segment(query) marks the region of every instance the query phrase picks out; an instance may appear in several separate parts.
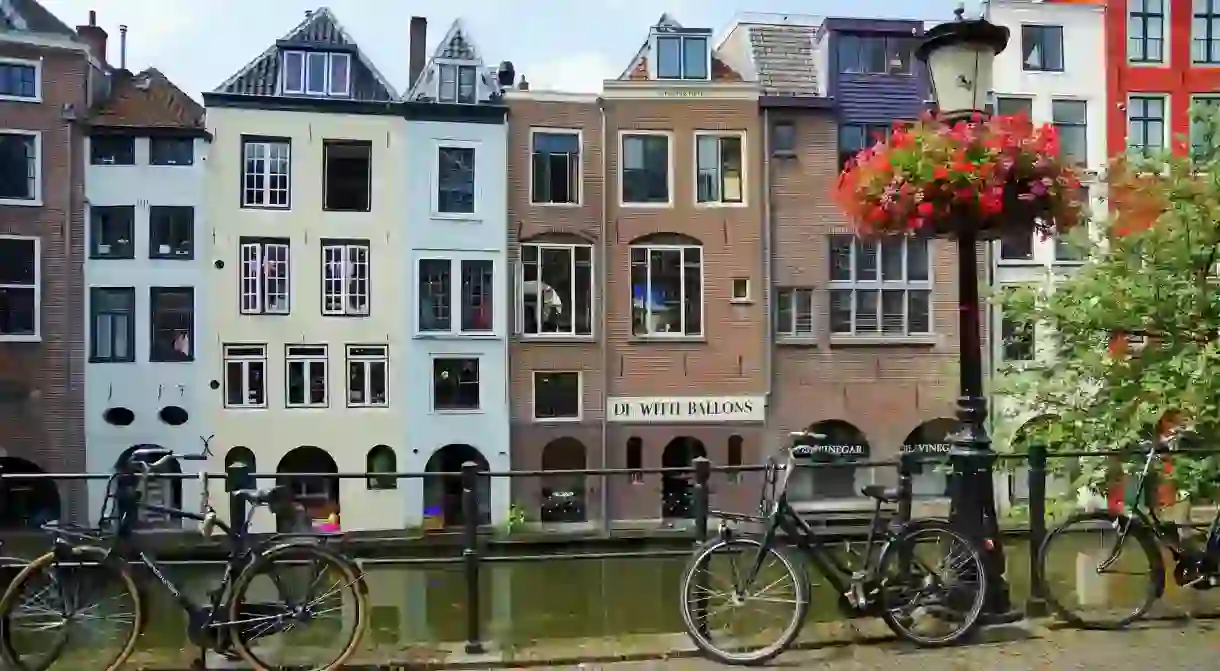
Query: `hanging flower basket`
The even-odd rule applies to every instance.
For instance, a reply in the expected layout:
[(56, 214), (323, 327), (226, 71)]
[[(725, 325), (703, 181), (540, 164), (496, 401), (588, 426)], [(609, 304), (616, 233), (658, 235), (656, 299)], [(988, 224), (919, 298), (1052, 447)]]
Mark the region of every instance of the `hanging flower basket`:
[(897, 125), (888, 139), (860, 152), (841, 173), (835, 199), (856, 226), (857, 233), (867, 237), (906, 234), (952, 237), (972, 231), (977, 239), (995, 239), (1009, 234), (1038, 232), (1044, 235), (1073, 228), (1085, 219), (1085, 199), (1076, 169), (1060, 158), (1056, 129), (1049, 125), (1035, 126), (1024, 116), (999, 116), (984, 120), (978, 114), (971, 120), (948, 125), (928, 115), (908, 129)]

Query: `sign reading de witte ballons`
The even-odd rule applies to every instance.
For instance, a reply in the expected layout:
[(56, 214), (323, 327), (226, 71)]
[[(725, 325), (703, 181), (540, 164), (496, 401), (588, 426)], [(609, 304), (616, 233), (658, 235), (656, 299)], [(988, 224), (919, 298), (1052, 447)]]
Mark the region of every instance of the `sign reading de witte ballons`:
[(732, 422), (762, 422), (766, 420), (765, 405), (765, 396), (730, 396), (722, 397), (609, 397), (609, 421), (628, 423), (709, 423)]

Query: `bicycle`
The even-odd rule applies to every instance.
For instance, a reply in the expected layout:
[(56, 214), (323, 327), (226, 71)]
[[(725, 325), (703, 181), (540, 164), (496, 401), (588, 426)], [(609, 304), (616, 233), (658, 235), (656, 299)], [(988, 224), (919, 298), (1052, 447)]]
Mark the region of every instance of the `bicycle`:
[[(847, 555), (857, 555), (858, 564), (839, 557), (787, 501), (787, 482), (796, 465), (794, 452), (809, 441), (825, 440), (822, 434), (795, 432), (783, 466), (773, 456), (764, 470), (764, 481), (758, 516), (715, 511), (709, 514), (720, 519), (717, 536), (696, 549), (682, 577), (683, 619), (689, 637), (704, 654), (723, 664), (750, 665), (765, 663), (793, 645), (809, 612), (811, 586), (804, 566), (796, 562), (789, 548), (794, 545), (823, 575), (838, 594), (838, 609), (849, 618), (878, 616), (901, 638), (925, 647), (946, 646), (960, 641), (975, 629), (985, 601), (986, 569), (976, 546), (942, 520), (926, 519), (888, 524), (882, 520), (882, 505), (900, 502), (900, 492), (877, 485), (862, 487), (862, 493), (876, 502), (862, 558), (847, 542)], [(779, 634), (756, 649), (720, 646), (713, 638), (726, 629), (711, 626), (710, 616), (740, 608), (752, 600), (793, 605), (791, 616), (781, 619)], [(732, 571), (726, 594), (727, 606), (713, 610), (707, 605), (718, 594), (707, 587), (711, 559), (722, 552), (728, 555)], [(949, 554), (934, 571), (915, 552), (936, 541), (949, 541)], [(939, 635), (917, 634), (911, 625), (926, 615), (951, 627)], [(773, 590), (783, 578), (790, 578), (793, 586), (790, 598), (782, 599)], [(741, 523), (759, 525), (764, 530), (759, 534), (738, 535), (732, 526)], [(779, 579), (760, 578), (769, 558), (781, 569)], [(737, 571), (736, 555), (745, 556), (745, 571)]]
[[(204, 669), (207, 649), (231, 661), (243, 661), (257, 671), (286, 668), (263, 660), (271, 650), (262, 644), (272, 635), (289, 634), (336, 611), (322, 601), (337, 594), (340, 625), (350, 621), (352, 629), (338, 655), (322, 665), (310, 662), (290, 668), (335, 671), (352, 655), (366, 630), (367, 590), (361, 571), (352, 561), (326, 546), (323, 533), (279, 534), (257, 543), (250, 541), (249, 524), (255, 510), (264, 506), (278, 513), (290, 512), (295, 497), (286, 486), (231, 492), (249, 505), (249, 515), (226, 524), (205, 501), (198, 513), (144, 501), (140, 495), (150, 477), (176, 459), (204, 462), (211, 453), (204, 437), (202, 454), (177, 454), (160, 446), (137, 449), (117, 467), (108, 484), (102, 513), (113, 512), (113, 532), (50, 523), (43, 527), (54, 539), (53, 549), (29, 563), (12, 581), (0, 599), (0, 656), (14, 671), (45, 671), (60, 661), (68, 669), (98, 668), (115, 671), (131, 657), (147, 621), (144, 593), (130, 566), (143, 566), (183, 609), (187, 618), (187, 637), (200, 651), (193, 668)], [(143, 549), (134, 529), (142, 510), (198, 522), (205, 538), (218, 528), (229, 542), (223, 578), (202, 603), (192, 600)], [(116, 641), (122, 646), (112, 658), (90, 649), (84, 658), (64, 653), (70, 640), (69, 625), (101, 620), (100, 615), (112, 615), (128, 631), (101, 641)], [(272, 589), (283, 601), (267, 601), (256, 592), (272, 591), (251, 587), (255, 578), (283, 563), (293, 570), (306, 561), (310, 569), (303, 575), (288, 575), (287, 585), (306, 584), (304, 600), (284, 597), (285, 583), (274, 573)], [(86, 599), (103, 589), (131, 599), (129, 608), (117, 613), (105, 600), (90, 604)], [(313, 647), (288, 645), (289, 651), (315, 655)], [(335, 632), (327, 630), (325, 638), (335, 638)], [(33, 596), (32, 606), (22, 598)]]
[[(1159, 440), (1141, 442), (1141, 449), (1146, 452), (1136, 485), (1134, 501), (1128, 513), (1100, 510), (1076, 512), (1052, 531), (1043, 542), (1038, 553), (1036, 584), (1041, 594), (1058, 617), (1067, 623), (1084, 629), (1120, 629), (1142, 618), (1166, 592), (1166, 566), (1162, 549), (1168, 549), (1174, 560), (1174, 578), (1177, 585), (1203, 591), (1220, 585), (1220, 509), (1211, 523), (1202, 547), (1179, 534), (1175, 524), (1161, 522), (1154, 507), (1146, 505), (1152, 467), (1161, 461), (1160, 456), (1177, 451), (1187, 432), (1177, 431)], [(1107, 579), (1101, 578), (1101, 589), (1107, 593), (1098, 598), (1083, 593), (1078, 600), (1083, 612), (1074, 612), (1067, 600), (1053, 595), (1051, 587), (1058, 584), (1058, 565), (1049, 558), (1052, 549), (1063, 545), (1076, 556), (1071, 568), (1072, 577), (1085, 576), (1090, 569), (1097, 575), (1131, 575), (1114, 568), (1124, 547), (1130, 547), (1132, 539), (1148, 563), (1148, 583), (1142, 591), (1136, 590), (1136, 606), (1129, 612), (1116, 614), (1110, 603), (1110, 597), (1132, 592), (1128, 589), (1108, 590)], [(1092, 531), (1113, 532), (1117, 535), (1108, 551), (1100, 544), (1099, 551), (1091, 555), (1077, 543), (1077, 535)], [(1099, 619), (1120, 614), (1114, 619)]]

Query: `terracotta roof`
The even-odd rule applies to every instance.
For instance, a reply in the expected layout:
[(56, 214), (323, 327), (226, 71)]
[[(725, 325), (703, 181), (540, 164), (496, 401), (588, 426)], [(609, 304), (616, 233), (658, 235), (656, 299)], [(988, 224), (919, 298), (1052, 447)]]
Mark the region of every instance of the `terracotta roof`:
[(93, 112), (90, 121), (93, 126), (129, 128), (157, 128), (204, 129), (204, 108), (157, 70), (150, 68), (135, 75), (125, 70), (113, 71), (110, 98)]
[[(728, 65), (717, 56), (712, 56), (711, 62), (712, 66), (711, 81), (722, 82), (739, 82), (744, 81), (743, 76)], [(644, 55), (638, 58), (635, 65), (631, 70), (626, 79), (634, 81), (646, 81), (650, 79), (648, 60), (648, 56)]]

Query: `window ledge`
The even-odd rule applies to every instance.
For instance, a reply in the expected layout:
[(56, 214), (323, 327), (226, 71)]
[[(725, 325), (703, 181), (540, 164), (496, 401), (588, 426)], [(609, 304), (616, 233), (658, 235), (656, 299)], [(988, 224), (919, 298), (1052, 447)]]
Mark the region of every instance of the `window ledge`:
[(633, 335), (629, 337), (628, 342), (640, 344), (662, 344), (685, 343), (706, 344), (707, 340), (706, 336), (669, 336), (647, 335)]
[(578, 202), (574, 203), (566, 202), (534, 202), (532, 201), (528, 204), (532, 207), (567, 209), (573, 209), (582, 207), (583, 203)]
[(433, 408), (431, 412), (435, 415), (465, 415), (484, 414), (483, 409), (439, 409)]
[(41, 198), (37, 198), (33, 199), (0, 199), (0, 205), (7, 206), (30, 207), (40, 207), (44, 204)]
[(754, 299), (750, 298), (732, 298), (729, 302), (734, 305), (741, 305), (746, 306), (754, 304)]
[(831, 346), (932, 346), (937, 344), (939, 338), (934, 334), (927, 334), (903, 336), (871, 336), (840, 334), (832, 334), (830, 341)]
[(415, 339), (422, 340), (499, 340), (502, 338), (498, 334), (492, 333), (470, 332), (441, 332), (417, 332), (414, 336)]
[(477, 213), (455, 213), (432, 211), (431, 218), (435, 220), (457, 221), (471, 223), (482, 223), (482, 217)]
[(41, 103), (43, 100), (41, 96), (28, 97), (24, 96), (4, 95), (0, 95), (0, 101), (11, 102), (34, 103)]
[(252, 210), (291, 213), (292, 211), (291, 207), (287, 206), (261, 205), (251, 204), (242, 204), (239, 209)]
[(776, 345), (787, 346), (818, 347), (821, 345), (821, 341), (815, 336), (784, 336), (780, 335), (775, 338)]
[(776, 158), (789, 159), (793, 159), (797, 157), (797, 153), (793, 150), (773, 150), (772, 156)]
[(997, 259), (997, 265), (1006, 266), (1029, 267), (1034, 267), (1046, 265), (1043, 262), (1031, 259)]
[(673, 202), (655, 203), (639, 203), (625, 202), (619, 201), (619, 209), (670, 209), (674, 207)]
[(122, 364), (135, 363), (134, 359), (121, 360), (115, 359), (97, 358), (91, 357), (87, 359), (87, 363), (92, 364)]
[(579, 343), (584, 344), (597, 342), (596, 338), (593, 334), (583, 335), (541, 334), (519, 334), (522, 342), (535, 343), (554, 343), (558, 344), (567, 343)]
[(532, 419), (533, 423), (540, 424), (571, 424), (580, 423), (584, 419), (580, 417), (542, 418), (538, 418), (536, 417)]
[(746, 208), (750, 205), (745, 202), (696, 202), (693, 207), (697, 210), (732, 209), (742, 209)]

